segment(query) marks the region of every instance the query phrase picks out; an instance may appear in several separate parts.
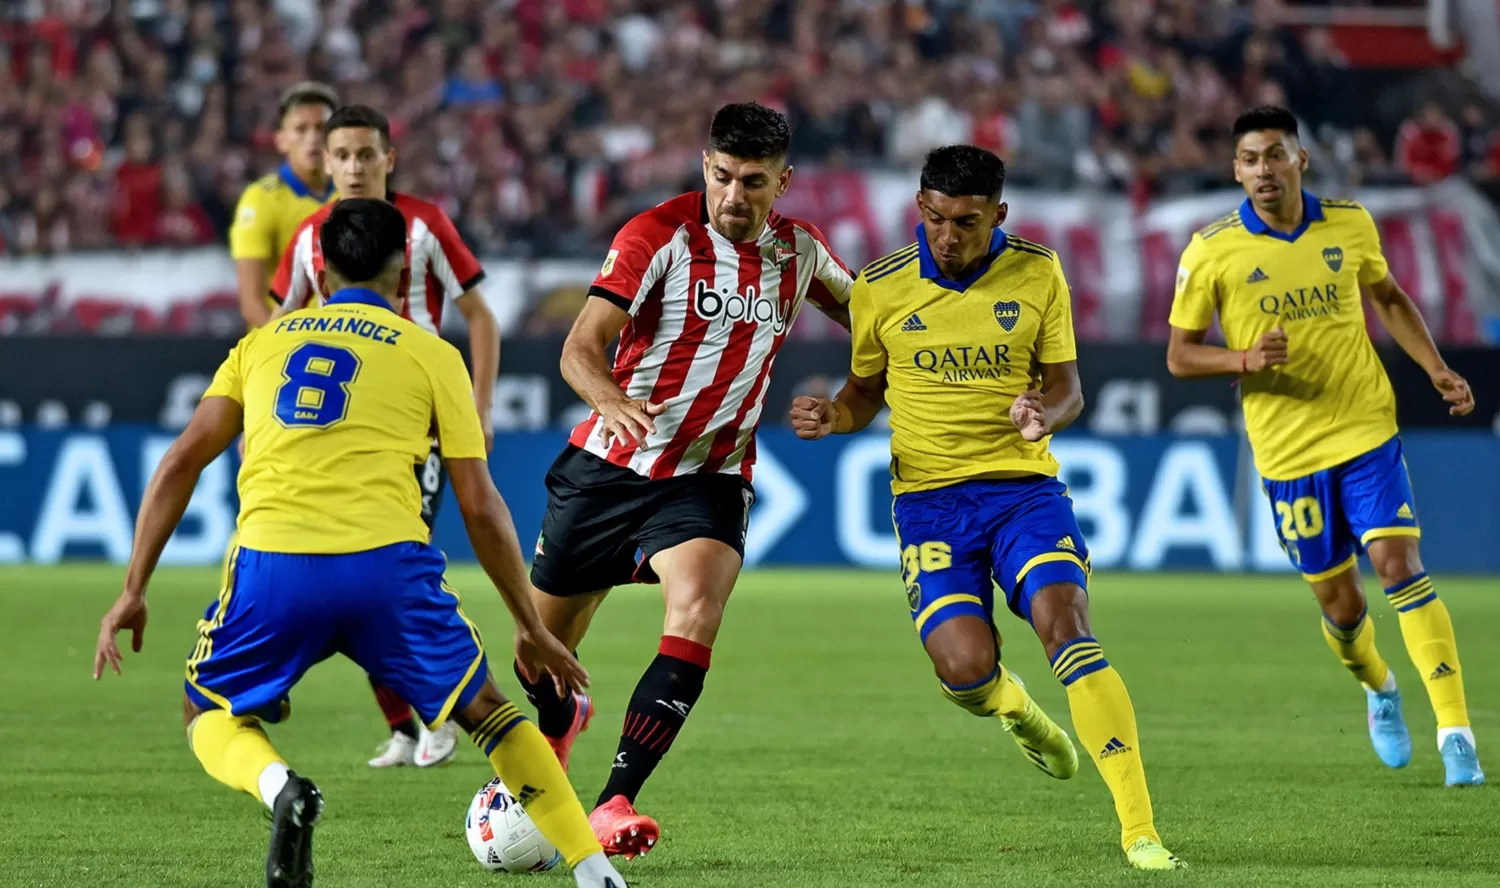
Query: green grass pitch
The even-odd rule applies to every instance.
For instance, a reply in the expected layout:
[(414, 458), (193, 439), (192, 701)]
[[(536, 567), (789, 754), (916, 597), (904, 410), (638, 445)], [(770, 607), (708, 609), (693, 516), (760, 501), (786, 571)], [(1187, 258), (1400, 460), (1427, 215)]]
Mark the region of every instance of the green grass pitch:
[[(1050, 780), (1029, 766), (996, 722), (974, 719), (941, 699), (910, 625), (894, 573), (758, 571), (745, 576), (731, 605), (702, 702), (640, 802), (665, 828), (658, 851), (621, 867), (636, 888), (735, 886), (1125, 886), (1165, 883), (1200, 886), (1492, 886), (1500, 883), (1500, 789), (1444, 789), (1429, 707), (1389, 606), (1373, 601), (1381, 648), (1398, 673), (1414, 735), (1414, 761), (1401, 772), (1380, 766), (1365, 735), (1363, 695), (1324, 647), (1310, 593), (1294, 578), (1108, 575), (1094, 581), (1095, 631), (1133, 693), (1160, 828), (1169, 846), (1192, 865), (1186, 873), (1140, 874), (1125, 869), (1109, 795), (1090, 763), (1069, 783)], [(256, 803), (205, 777), (186, 747), (180, 724), (182, 662), (194, 642), (194, 622), (213, 594), (214, 570), (162, 570), (153, 586), (145, 652), (127, 655), (124, 678), (89, 679), (96, 628), (122, 577), (117, 567), (0, 568), (0, 624), (7, 628), (0, 670), (0, 886), (254, 886), (261, 883), (266, 824)], [(337, 658), (313, 670), (294, 694), (295, 716), (271, 735), (293, 767), (320, 782), (328, 807), (317, 841), (320, 887), (572, 885), (570, 876), (491, 876), (474, 864), (461, 834), (465, 804), (490, 773), (476, 749), (465, 744), (453, 766), (433, 771), (372, 772), (364, 765), (385, 729), (362, 674)], [(601, 711), (574, 753), (574, 780), (587, 805), (603, 784), (629, 691), (655, 650), (662, 606), (654, 589), (623, 589), (604, 607), (583, 649)], [(1457, 624), (1475, 730), (1495, 779), (1500, 773), (1500, 581), (1437, 578)], [(1007, 659), (1052, 714), (1070, 726), (1065, 700), (1028, 628), (1006, 615)], [(451, 576), (491, 643), (502, 688), (517, 691), (508, 667), (509, 625), (498, 598), (471, 568)]]

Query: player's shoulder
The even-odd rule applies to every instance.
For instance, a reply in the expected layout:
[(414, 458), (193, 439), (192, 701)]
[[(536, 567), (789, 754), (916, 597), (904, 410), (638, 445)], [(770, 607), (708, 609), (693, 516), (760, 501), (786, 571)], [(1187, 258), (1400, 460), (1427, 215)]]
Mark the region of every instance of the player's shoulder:
[(1327, 222), (1339, 227), (1346, 226), (1361, 228), (1368, 224), (1373, 224), (1373, 218), (1366, 207), (1357, 200), (1337, 198), (1319, 198), (1318, 202), (1324, 218)]
[(702, 192), (689, 192), (662, 202), (635, 215), (621, 229), (621, 234), (644, 243), (654, 249), (658, 249), (672, 240), (681, 229), (691, 226), (707, 226), (708, 222), (705, 198)]
[(1368, 214), (1368, 210), (1357, 200), (1342, 198), (1319, 198), (1319, 203), (1322, 210), (1326, 211), (1356, 211)]
[(1008, 251), (1013, 251), (1026, 261), (1033, 261), (1042, 260), (1048, 263), (1054, 263), (1058, 261), (1057, 253), (1052, 249), (1034, 241), (1011, 234), (1006, 234), (1006, 247)]
[(416, 220), (421, 220), (430, 226), (439, 220), (451, 222), (445, 211), (435, 203), (401, 192), (393, 192), (390, 196), (390, 201), (407, 219), (409, 224)]
[(890, 286), (897, 281), (891, 279), (897, 276), (905, 277), (901, 273), (905, 270), (915, 268), (920, 256), (920, 247), (914, 242), (870, 262), (859, 272), (858, 279), (870, 286), (882, 281), (886, 282), (882, 286)]
[(1220, 217), (1200, 228), (1194, 234), (1192, 240), (1199, 243), (1203, 243), (1226, 233), (1237, 230), (1244, 231), (1244, 221), (1239, 209), (1235, 210)]
[(270, 195), (289, 190), (281, 176), (274, 172), (262, 176), (249, 183), (244, 190), (244, 194), (248, 195), (253, 193), (259, 196)]

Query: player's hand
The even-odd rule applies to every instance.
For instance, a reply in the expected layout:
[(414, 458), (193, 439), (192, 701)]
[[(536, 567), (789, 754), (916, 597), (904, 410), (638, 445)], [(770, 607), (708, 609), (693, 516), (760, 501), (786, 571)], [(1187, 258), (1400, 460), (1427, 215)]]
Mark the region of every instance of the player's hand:
[(1246, 354), (1245, 367), (1248, 372), (1257, 372), (1273, 367), (1284, 365), (1288, 360), (1287, 336), (1281, 326), (1277, 327), (1262, 335), (1258, 342)]
[(623, 398), (619, 401), (601, 405), (598, 411), (604, 423), (603, 439), (606, 446), (616, 439), (644, 450), (647, 436), (655, 432), (654, 418), (665, 412), (667, 405), (654, 403), (647, 400), (629, 400)]
[(543, 627), (530, 631), (518, 626), (515, 635), (516, 661), (520, 667), (524, 678), (529, 682), (535, 682), (543, 672), (551, 675), (558, 696), (565, 696), (570, 689), (580, 691), (588, 687), (589, 681), (588, 673), (569, 650), (553, 635)]
[(832, 433), (835, 411), (829, 399), (806, 396), (799, 396), (793, 401), (790, 413), (793, 427), (798, 437), (805, 440), (818, 440)]
[(1025, 440), (1033, 442), (1039, 441), (1051, 432), (1047, 420), (1045, 408), (1042, 402), (1042, 393), (1035, 390), (1028, 390), (1014, 401), (1009, 411), (1011, 420)]
[(138, 653), (142, 650), (143, 635), (147, 620), (147, 605), (144, 598), (127, 592), (121, 595), (102, 620), (96, 648), (93, 677), (96, 681), (102, 677), (106, 662), (118, 676), (121, 672), (122, 655), (116, 641), (116, 634), (123, 629), (130, 629), (132, 634), (131, 650)]
[(1431, 375), (1431, 380), (1437, 390), (1441, 393), (1444, 400), (1450, 404), (1450, 415), (1463, 416), (1472, 412), (1475, 406), (1474, 396), (1466, 380), (1451, 369), (1444, 368)]

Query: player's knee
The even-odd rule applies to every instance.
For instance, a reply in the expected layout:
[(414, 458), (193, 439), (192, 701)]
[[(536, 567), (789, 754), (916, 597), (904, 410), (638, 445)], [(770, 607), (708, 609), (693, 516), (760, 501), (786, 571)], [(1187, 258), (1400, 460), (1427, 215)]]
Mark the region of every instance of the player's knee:
[(1369, 546), (1367, 552), (1373, 567), (1385, 588), (1395, 586), (1423, 572), (1417, 541), (1412, 537), (1394, 537), (1373, 541)]
[(924, 644), (938, 678), (951, 687), (967, 686), (983, 680), (993, 672), (998, 661), (998, 650), (993, 629), (983, 620), (970, 617), (959, 617), (945, 622), (931, 631)]
[(189, 739), (191, 738), (192, 726), (195, 720), (205, 711), (197, 705), (190, 695), (184, 694), (183, 701), (183, 721), (184, 729)]
[(710, 646), (716, 637), (724, 615), (725, 601), (705, 587), (672, 594), (667, 600), (665, 634), (685, 638)]
[(1031, 599), (1031, 623), (1049, 658), (1054, 656), (1059, 648), (1075, 639), (1092, 636), (1089, 617), (1087, 592), (1074, 582), (1047, 584), (1037, 591)]
[(1363, 592), (1359, 584), (1357, 571), (1350, 570), (1313, 584), (1313, 588), (1323, 614), (1332, 623), (1337, 626), (1352, 626), (1358, 623), (1367, 606)]
[(477, 726), (507, 700), (492, 678), (488, 678), (470, 702), (463, 707), (454, 711), (451, 716), (456, 724), (467, 733), (472, 733)]

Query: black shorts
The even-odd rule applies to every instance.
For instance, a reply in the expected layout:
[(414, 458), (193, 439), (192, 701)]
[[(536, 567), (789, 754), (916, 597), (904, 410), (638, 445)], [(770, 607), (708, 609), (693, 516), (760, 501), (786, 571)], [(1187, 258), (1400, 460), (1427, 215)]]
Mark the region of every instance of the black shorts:
[(738, 474), (706, 473), (651, 480), (569, 444), (546, 475), (548, 503), (531, 571), (532, 583), (543, 592), (557, 596), (591, 593), (622, 584), (659, 582), (648, 561), (654, 554), (694, 539), (713, 539), (724, 543), (743, 556), (750, 507), (755, 500), (752, 485)]
[(430, 530), (433, 528), (447, 481), (447, 472), (441, 456), (439, 442), (433, 439), (428, 457), (424, 462), (415, 464), (415, 472), (421, 497), (421, 518)]

